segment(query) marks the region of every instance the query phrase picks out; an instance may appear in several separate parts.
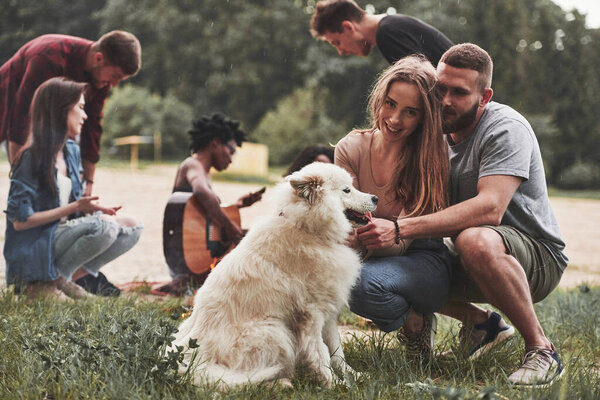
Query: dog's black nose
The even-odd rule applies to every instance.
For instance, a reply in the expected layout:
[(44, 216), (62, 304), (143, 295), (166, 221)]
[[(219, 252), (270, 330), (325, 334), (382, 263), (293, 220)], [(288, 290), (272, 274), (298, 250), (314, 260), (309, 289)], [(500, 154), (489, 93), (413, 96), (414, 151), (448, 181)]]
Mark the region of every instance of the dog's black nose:
[(374, 195), (372, 195), (372, 201), (374, 205), (377, 205), (378, 201), (378, 197)]

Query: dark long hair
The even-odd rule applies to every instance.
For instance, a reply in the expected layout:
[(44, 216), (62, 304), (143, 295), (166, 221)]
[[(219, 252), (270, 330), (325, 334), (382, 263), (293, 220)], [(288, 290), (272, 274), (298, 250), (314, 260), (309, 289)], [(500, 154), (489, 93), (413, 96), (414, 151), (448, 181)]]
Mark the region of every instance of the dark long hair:
[(309, 164), (313, 162), (317, 156), (322, 155), (327, 156), (333, 163), (334, 159), (334, 148), (330, 146), (321, 145), (320, 143), (315, 145), (309, 146), (303, 149), (297, 157), (293, 161), (283, 176), (287, 176)]
[(86, 87), (86, 83), (78, 83), (59, 76), (48, 80), (38, 87), (34, 95), (30, 110), (32, 142), (30, 148), (33, 170), (38, 180), (40, 189), (45, 191), (56, 196), (55, 166), (56, 155), (61, 149), (65, 142), (67, 133), (67, 119), (69, 111), (77, 104)]

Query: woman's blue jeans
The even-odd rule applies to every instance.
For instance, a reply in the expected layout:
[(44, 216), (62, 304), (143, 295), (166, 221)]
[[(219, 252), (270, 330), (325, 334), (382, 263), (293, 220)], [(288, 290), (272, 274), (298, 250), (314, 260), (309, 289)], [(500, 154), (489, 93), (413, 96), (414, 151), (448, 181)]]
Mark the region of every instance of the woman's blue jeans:
[(389, 332), (402, 327), (411, 308), (422, 314), (432, 313), (441, 309), (446, 302), (449, 291), (451, 278), (451, 260), (449, 252), (441, 239), (415, 239), (402, 255), (389, 257), (375, 258), (365, 261), (361, 270), (360, 279), (352, 290), (349, 303), (351, 311), (374, 322), (382, 331)]
[(99, 213), (78, 218), (59, 224), (54, 234), (53, 241), (53, 260), (58, 273), (67, 280), (71, 280), (73, 273), (80, 268), (83, 268), (96, 277), (100, 268), (132, 248), (138, 242), (142, 228), (140, 224), (134, 227), (121, 226), (114, 220), (103, 218)]

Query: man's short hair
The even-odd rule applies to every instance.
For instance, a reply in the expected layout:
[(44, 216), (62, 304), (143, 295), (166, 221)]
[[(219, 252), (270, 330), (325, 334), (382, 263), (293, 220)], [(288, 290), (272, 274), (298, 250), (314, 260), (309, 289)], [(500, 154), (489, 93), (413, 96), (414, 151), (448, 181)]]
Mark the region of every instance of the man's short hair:
[(124, 74), (128, 76), (133, 76), (138, 72), (141, 66), (141, 46), (138, 39), (132, 33), (116, 30), (104, 34), (94, 45), (94, 50), (101, 52), (109, 65), (120, 67)]
[(487, 88), (491, 88), (493, 69), (493, 61), (487, 52), (477, 45), (470, 43), (461, 43), (453, 46), (446, 51), (440, 59), (440, 61), (455, 68), (464, 68), (474, 70), (479, 73), (479, 86), (482, 91)]
[(365, 14), (365, 11), (358, 6), (353, 0), (324, 0), (317, 3), (315, 7), (315, 11), (311, 19), (311, 34), (316, 38), (322, 37), (325, 33), (330, 32), (338, 33), (343, 31), (342, 22), (347, 21), (359, 22)]

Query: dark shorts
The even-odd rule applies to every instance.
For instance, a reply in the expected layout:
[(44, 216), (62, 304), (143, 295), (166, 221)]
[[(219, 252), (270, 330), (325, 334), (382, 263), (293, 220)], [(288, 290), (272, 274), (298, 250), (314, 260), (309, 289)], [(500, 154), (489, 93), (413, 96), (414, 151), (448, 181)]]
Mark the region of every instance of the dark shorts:
[[(534, 303), (541, 301), (550, 294), (560, 281), (563, 269), (550, 252), (542, 243), (511, 226), (503, 225), (499, 226), (484, 226), (497, 232), (503, 239), (507, 252), (518, 260), (526, 274), (532, 297)], [(449, 301), (463, 301), (481, 303), (487, 302), (480, 290), (473, 280), (467, 273), (456, 255), (454, 262), (454, 267), (450, 292)]]

